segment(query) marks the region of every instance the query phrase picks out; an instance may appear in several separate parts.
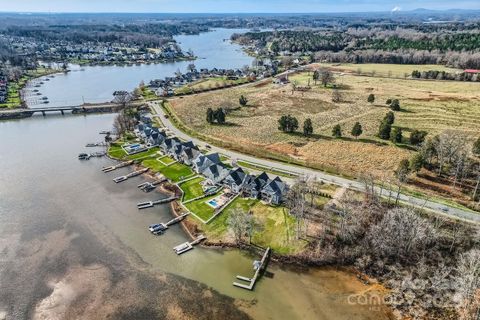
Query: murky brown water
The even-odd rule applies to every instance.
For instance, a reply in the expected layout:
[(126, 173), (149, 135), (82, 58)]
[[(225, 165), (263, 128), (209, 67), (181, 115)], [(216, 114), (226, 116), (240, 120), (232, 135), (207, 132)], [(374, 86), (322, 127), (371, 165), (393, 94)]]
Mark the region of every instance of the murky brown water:
[(113, 183), (112, 178), (129, 170), (125, 169), (107, 174), (101, 173), (100, 168), (109, 163), (109, 159), (93, 159), (84, 163), (76, 159), (77, 154), (85, 150), (84, 145), (88, 142), (98, 142), (103, 138), (97, 132), (111, 127), (113, 115), (94, 115), (90, 116), (46, 116), (18, 121), (0, 122), (0, 315), (7, 313), (7, 319), (212, 319), (240, 319), (250, 317), (261, 319), (386, 319), (384, 307), (379, 310), (348, 303), (348, 295), (369, 289), (348, 273), (327, 269), (319, 269), (302, 272), (270, 265), (268, 270), (274, 274), (273, 278), (263, 277), (253, 293), (231, 286), (236, 274), (248, 275), (252, 273), (252, 258), (238, 251), (220, 251), (198, 248), (178, 258), (171, 249), (175, 245), (186, 241), (186, 237), (178, 225), (160, 237), (154, 237), (145, 229), (149, 224), (165, 221), (171, 217), (168, 206), (141, 211), (136, 210), (136, 202), (154, 199), (163, 195), (151, 193), (146, 194), (135, 188), (144, 178), (138, 177), (120, 184)]

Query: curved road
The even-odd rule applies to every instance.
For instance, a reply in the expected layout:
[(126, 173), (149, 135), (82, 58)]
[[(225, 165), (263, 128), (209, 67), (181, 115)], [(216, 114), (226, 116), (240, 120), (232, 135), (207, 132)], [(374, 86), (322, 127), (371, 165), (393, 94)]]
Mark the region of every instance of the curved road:
[[(233, 159), (241, 160), (269, 168), (272, 168), (301, 175), (313, 177), (326, 182), (341, 186), (347, 186), (352, 189), (364, 191), (364, 185), (356, 180), (352, 180), (332, 175), (312, 169), (304, 167), (291, 165), (266, 159), (258, 158), (221, 148), (217, 147), (211, 145), (211, 150), (215, 152), (221, 153), (226, 155)], [(403, 194), (399, 194), (399, 201), (417, 208), (423, 208), (445, 216), (458, 219), (476, 224), (480, 224), (480, 213), (464, 210), (440, 203)], [(205, 142), (190, 136), (176, 128), (169, 119), (165, 117), (164, 109), (156, 102), (148, 102), (149, 107), (155, 111), (156, 115), (161, 121), (166, 129), (170, 131), (180, 138), (193, 141), (197, 146), (207, 146)], [(381, 189), (376, 186), (376, 192), (380, 193)], [(384, 197), (387, 197), (387, 191), (383, 190)], [(392, 197), (396, 197), (396, 192), (392, 192)]]

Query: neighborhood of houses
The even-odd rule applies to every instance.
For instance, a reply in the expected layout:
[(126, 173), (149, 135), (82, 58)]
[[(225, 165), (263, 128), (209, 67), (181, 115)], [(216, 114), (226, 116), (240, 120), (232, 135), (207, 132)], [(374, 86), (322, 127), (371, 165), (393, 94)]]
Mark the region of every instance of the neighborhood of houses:
[(0, 103), (5, 103), (7, 99), (8, 93), (8, 84), (7, 77), (5, 76), (0, 75)]
[[(150, 148), (158, 146), (163, 154), (169, 156), (178, 162), (191, 167), (195, 173), (202, 175), (206, 179), (202, 182), (204, 192), (207, 193), (212, 190), (220, 188), (229, 189), (226, 194), (231, 196), (225, 201), (209, 201), (208, 204), (218, 210), (222, 205), (226, 205), (232, 196), (241, 196), (250, 198), (259, 199), (271, 205), (279, 205), (284, 201), (288, 188), (287, 184), (278, 177), (272, 179), (264, 172), (258, 175), (249, 174), (239, 167), (231, 168), (224, 164), (221, 160), (221, 156), (217, 153), (204, 154), (200, 150), (192, 141), (182, 141), (176, 137), (169, 137), (165, 132), (146, 123), (140, 123), (136, 126), (135, 133), (144, 143), (146, 147)], [(140, 152), (141, 148), (139, 146), (136, 150), (132, 150), (131, 153)]]
[(263, 65), (253, 68), (246, 66), (241, 69), (216, 69), (218, 68), (209, 69), (203, 68), (199, 70), (195, 68), (191, 68), (185, 73), (178, 71), (176, 72), (175, 76), (152, 80), (149, 84), (149, 88), (154, 91), (157, 96), (171, 96), (175, 94), (174, 88), (177, 88), (204, 79), (221, 77), (227, 80), (235, 81), (241, 79), (248, 79), (252, 81), (259, 79), (267, 78), (275, 74), (278, 68), (276, 65)]

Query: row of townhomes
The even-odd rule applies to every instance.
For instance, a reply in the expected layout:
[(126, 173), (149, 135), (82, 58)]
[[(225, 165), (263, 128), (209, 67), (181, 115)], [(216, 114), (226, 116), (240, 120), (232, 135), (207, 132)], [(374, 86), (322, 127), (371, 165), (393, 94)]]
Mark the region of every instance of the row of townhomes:
[(7, 77), (5, 76), (0, 75), (0, 103), (5, 103), (7, 99), (8, 91), (8, 84)]
[(246, 173), (242, 168), (238, 167), (233, 169), (229, 168), (222, 162), (218, 153), (203, 154), (195, 144), (191, 141), (186, 142), (182, 141), (176, 137), (168, 137), (165, 132), (153, 127), (148, 124), (140, 123), (135, 130), (137, 136), (143, 140), (147, 145), (154, 146), (159, 146), (163, 153), (173, 158), (180, 163), (191, 166), (196, 173), (203, 175), (210, 186), (222, 186), (227, 188), (232, 192), (246, 197), (258, 199), (274, 205), (277, 205), (283, 202), (288, 190), (288, 185), (278, 177), (272, 179), (264, 172), (258, 176)]

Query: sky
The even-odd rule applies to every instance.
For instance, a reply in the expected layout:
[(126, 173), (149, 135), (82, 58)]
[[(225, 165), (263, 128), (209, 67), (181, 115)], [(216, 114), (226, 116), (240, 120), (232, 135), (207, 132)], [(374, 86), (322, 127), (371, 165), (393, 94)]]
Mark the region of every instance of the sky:
[(7, 12), (137, 12), (160, 13), (261, 13), (295, 13), (340, 12), (358, 12), (404, 10), (412, 10), (417, 8), (438, 9), (480, 9), (480, 0), (461, 0), (457, 1), (447, 0), (0, 0), (0, 11)]

